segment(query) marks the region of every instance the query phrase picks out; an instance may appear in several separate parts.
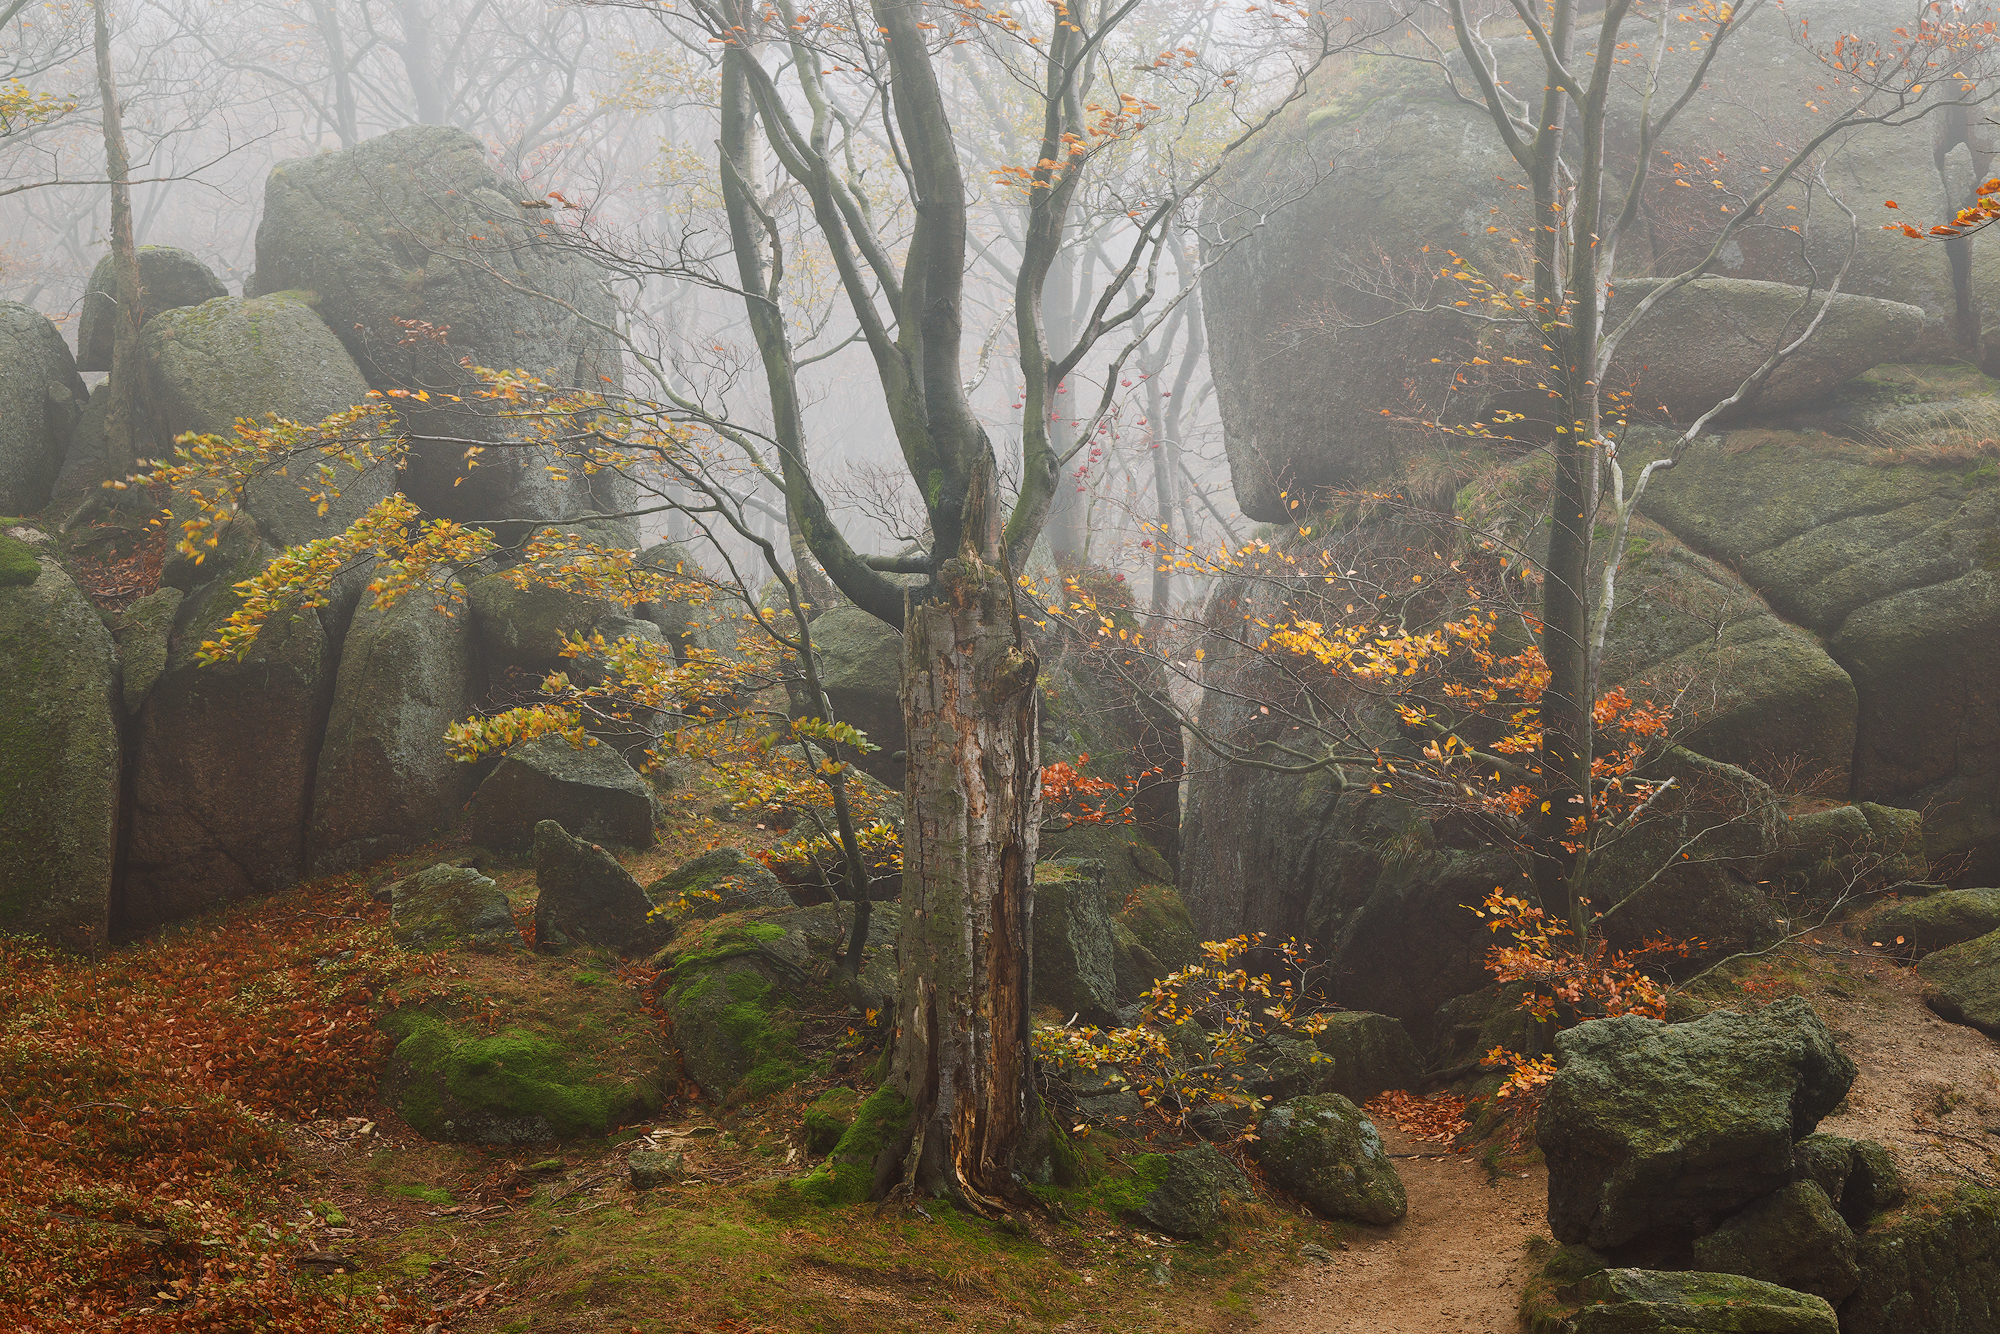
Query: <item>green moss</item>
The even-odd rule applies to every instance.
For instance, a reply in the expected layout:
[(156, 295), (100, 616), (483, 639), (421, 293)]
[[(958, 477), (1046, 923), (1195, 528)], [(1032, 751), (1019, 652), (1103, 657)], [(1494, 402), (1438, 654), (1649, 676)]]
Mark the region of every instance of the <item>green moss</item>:
[(824, 1092), (807, 1111), (802, 1122), (807, 1151), (818, 1156), (831, 1152), (854, 1120), (861, 1101), (860, 1095), (850, 1088), (837, 1087)]
[(1961, 477), (1961, 484), (1967, 491), (2000, 484), (2000, 464), (1992, 459), (1986, 459)]
[(19, 587), (34, 583), (41, 573), (41, 567), (32, 546), (0, 531), (0, 587)]
[(1092, 1203), (1114, 1217), (1122, 1217), (1136, 1212), (1166, 1181), (1170, 1165), (1167, 1155), (1148, 1153), (1131, 1159), (1131, 1174), (1103, 1180), (1092, 1193)]
[(875, 1159), (899, 1140), (908, 1126), (912, 1105), (893, 1087), (884, 1083), (859, 1105), (852, 1123), (841, 1136), (827, 1162), (792, 1187), (803, 1197), (823, 1206), (840, 1206), (865, 1202), (873, 1192)]
[(631, 1083), (595, 1083), (577, 1055), (550, 1040), (519, 1028), (492, 1035), (470, 1036), (427, 1014), (405, 1012), (390, 1016), (384, 1026), (403, 1035), (394, 1060), (406, 1072), (399, 1077), (400, 1110), (406, 1121), (429, 1139), (453, 1139), (453, 1123), (468, 1117), (489, 1117), (502, 1122), (541, 1121), (557, 1139), (604, 1134), (615, 1125), (658, 1104), (658, 1092)]
[(404, 1183), (386, 1186), (387, 1193), (427, 1203), (443, 1206), (449, 1206), (454, 1202), (452, 1196), (445, 1190), (416, 1184)]

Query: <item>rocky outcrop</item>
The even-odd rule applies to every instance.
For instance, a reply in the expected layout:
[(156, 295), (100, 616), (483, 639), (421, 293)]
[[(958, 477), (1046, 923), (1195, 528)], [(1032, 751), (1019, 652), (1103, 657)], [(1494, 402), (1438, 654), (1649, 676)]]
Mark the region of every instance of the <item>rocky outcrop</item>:
[(37, 513), (50, 501), (71, 437), (88, 397), (67, 344), (50, 320), (28, 306), (0, 301), (0, 515), (17, 516)]
[(2000, 864), (2000, 674), (2000, 665), (1985, 647), (2000, 630), (2000, 566), (1987, 547), (2000, 518), (2000, 468), (1977, 452), (1953, 457), (1946, 438), (1929, 457), (1802, 432), (1745, 430), (1694, 448), (1648, 491), (1644, 511), (1689, 546), (1733, 568), (1779, 615), (1816, 635), (1853, 683), (1858, 701), (1850, 790), (1857, 799), (1926, 810), (1926, 834), (1932, 858), (1971, 854), (1965, 875), (1982, 884)]
[(1294, 1098), (1271, 1107), (1260, 1119), (1252, 1151), (1268, 1180), (1325, 1216), (1385, 1226), (1402, 1220), (1407, 1211), (1405, 1191), (1372, 1123), (1347, 1099), (1335, 1093)]
[[(518, 194), (488, 164), (482, 144), (459, 128), (413, 125), (343, 150), (277, 164), (267, 182), (250, 295), (300, 290), (316, 293), (320, 312), (376, 388), (428, 391), (428, 401), (398, 400), (414, 441), (403, 489), (430, 514), (460, 520), (519, 520), (507, 532), (617, 506), (622, 497), (608, 477), (596, 488), (580, 469), (551, 472), (546, 448), (510, 445), (508, 430), (478, 399), (476, 382), (459, 363), (528, 371), (560, 385), (600, 386), (600, 374), (618, 381), (621, 366), (612, 343), (586, 320), (610, 326), (613, 312), (598, 273), (555, 240), (543, 214), (521, 207)], [(495, 446), (469, 471), (463, 457), (468, 439)], [(622, 545), (635, 545), (629, 525), (614, 525)]]
[(1975, 888), (1945, 891), (1888, 903), (1848, 926), (1848, 934), (1911, 957), (1919, 957), (2000, 930), (2000, 889)]
[(1980, 1186), (1964, 1185), (1952, 1195), (1913, 1206), (1863, 1235), (1858, 1254), (1862, 1282), (1840, 1307), (1842, 1334), (1967, 1334), (2000, 1328), (2000, 1195)]
[(599, 948), (629, 959), (650, 955), (664, 944), (669, 933), (664, 923), (655, 919), (655, 905), (631, 874), (603, 847), (570, 837), (558, 822), (546, 819), (535, 827), (533, 849), (537, 894), (534, 913), (537, 948), (551, 951), (580, 946)]
[(1081, 861), (1040, 862), (1035, 869), (1032, 956), (1032, 1004), (1048, 1006), (1092, 1024), (1115, 1024), (1119, 1004), (1110, 905), (1106, 899), (1101, 863)]
[[(0, 748), (0, 932), (37, 935), (79, 951), (94, 952), (106, 942), (117, 849), (121, 763), (117, 713), (118, 671), (111, 638), (92, 604), (53, 559), (24, 556), (36, 573), (30, 582), (10, 577), (0, 588)], [(27, 549), (12, 537), (0, 540)]]
[(757, 859), (733, 847), (711, 851), (684, 864), (654, 882), (646, 891), (649, 897), (678, 920), (695, 920), (749, 909), (790, 907), (794, 902), (770, 869)]
[(431, 950), (468, 946), (480, 948), (511, 947), (520, 941), (506, 896), (493, 880), (471, 867), (441, 863), (395, 883), (391, 893), (391, 936), (399, 947), (412, 950)]
[(1937, 951), (1927, 956), (1916, 968), (1925, 983), (1925, 1003), (1946, 1019), (1971, 1026), (2000, 1039), (2000, 929)]
[(1836, 1306), (1860, 1284), (1856, 1237), (1822, 1188), (1814, 1181), (1801, 1179), (1756, 1202), (1694, 1243), (1694, 1267), (1701, 1271), (1738, 1274), (1818, 1296)]
[(517, 668), (532, 672), (566, 669), (572, 662), (561, 655), (565, 641), (571, 637), (590, 634), (601, 621), (621, 615), (615, 603), (539, 583), (517, 587), (512, 576), (501, 571), (475, 579), (468, 590), (472, 617), (484, 661), (493, 669)]
[(1328, 1016), (1328, 1024), (1314, 1039), (1314, 1046), (1331, 1060), (1325, 1082), (1326, 1091), (1341, 1095), (1359, 1106), (1388, 1090), (1413, 1090), (1426, 1072), (1422, 1055), (1400, 1021), (1385, 1015), (1340, 1010)]
[[(824, 904), (805, 908), (761, 909), (730, 913), (683, 926), (651, 962), (663, 974), (662, 1003), (671, 1020), (683, 1067), (705, 1097), (721, 1105), (763, 1097), (797, 1083), (811, 1064), (799, 1045), (807, 1014), (843, 1013), (847, 1005), (827, 991), (833, 951), (845, 941), (847, 912), (838, 905)], [(864, 970), (862, 990), (870, 1009), (889, 1003), (878, 989), (886, 983), (893, 995), (893, 970), (879, 966), (896, 931), (890, 914), (878, 913), (871, 923), (869, 948), (877, 957), (877, 967)]]
[(135, 717), (166, 666), (172, 629), (185, 594), (177, 588), (163, 587), (134, 600), (117, 618), (112, 627), (121, 662), (121, 695), (126, 715)]
[(1632, 1016), (1588, 1022), (1557, 1036), (1557, 1075), (1547, 1088), (1536, 1136), (1549, 1165), (1549, 1222), (1557, 1240), (1608, 1249), (1640, 1239), (1700, 1235), (1737, 1210), (1782, 1188), (1790, 1180), (1793, 1149), (1845, 1095), (1856, 1070), (1803, 999), (1792, 998), (1747, 1015), (1723, 1010), (1678, 1026)]
[[(1366, 59), (1327, 71), (1281, 126), (1232, 163), (1227, 201), (1271, 200), (1204, 276), (1204, 306), (1233, 481), (1243, 512), (1264, 522), (1288, 519), (1290, 503), (1324, 487), (1353, 487), (1392, 476), (1424, 432), (1398, 423), (1433, 416), (1455, 423), (1534, 397), (1544, 364), (1538, 338), (1509, 350), (1490, 324), (1461, 318), (1453, 300), (1481, 293), (1479, 278), (1509, 292), (1528, 271), (1522, 175), (1481, 110), (1454, 98), (1441, 71), (1415, 63)], [(1784, 321), (1805, 302), (1802, 287), (1839, 269), (1850, 239), (1847, 227), (1746, 229), (1720, 252), (1698, 291), (1667, 301), (1627, 338), (1609, 380), (1622, 388), (1637, 376), (1643, 410), (1665, 403), (1681, 420), (1715, 403), (1804, 320)], [(1689, 211), (1688, 199), (1722, 185), (1753, 191), (1784, 160), (1769, 131), (1769, 98), (1810, 98), (1825, 74), (1817, 54), (1793, 38), (1789, 14), (1759, 13), (1724, 42), (1689, 113), (1702, 117), (1702, 175), (1655, 169), (1649, 182), (1648, 215), (1686, 219), (1672, 228), (1641, 229), (1621, 241), (1614, 306), (1636, 294), (1642, 275), (1670, 276), (1700, 260), (1730, 213)], [(1791, 387), (1773, 383), (1761, 410), (1793, 402), (1873, 363), (1965, 356), (1964, 336), (2000, 272), (1989, 260), (1962, 292), (1944, 250), (1863, 225), (1841, 301), (1821, 330), (1823, 359), (1804, 354)], [(1848, 135), (1828, 162), (1828, 186), (1846, 199), (1898, 200), (1905, 209), (1943, 217), (1968, 201), (1979, 172), (1950, 185), (1938, 166), (1951, 143), (1979, 133), (1936, 114), (1899, 127), (1870, 127)], [(1869, 0), (1814, 0), (1810, 27), (1891, 41), (1895, 18)], [(1543, 71), (1531, 41), (1516, 29), (1488, 33), (1499, 67), (1535, 83)], [(1641, 89), (1626, 83), (1611, 99), (1611, 159), (1630, 161)], [(1692, 71), (1693, 49), (1666, 53), (1671, 87)], [(1807, 204), (1796, 182), (1766, 208)], [(1213, 226), (1237, 225), (1218, 211)]]
[(423, 843), (456, 820), (473, 791), (476, 769), (448, 753), (446, 729), (470, 716), (477, 699), (464, 588), (454, 584), (412, 590), (390, 608), (379, 610), (366, 598), (356, 611), (342, 645), (329, 716), (317, 762), (309, 837), (313, 873), (322, 875), (357, 867)]
[[(225, 286), (204, 263), (187, 250), (171, 246), (146, 245), (137, 248), (138, 277), (142, 292), (143, 317), (145, 321), (170, 310), (196, 305), (229, 295)], [(93, 269), (83, 301), (77, 336), (77, 366), (83, 372), (110, 372), (113, 352), (113, 328), (117, 308), (112, 258), (108, 253)]]
[(1168, 1154), (1147, 1154), (1135, 1159), (1131, 1188), (1137, 1199), (1125, 1212), (1130, 1219), (1173, 1237), (1200, 1239), (1214, 1230), (1226, 1198), (1250, 1198), (1250, 1183), (1242, 1171), (1211, 1146), (1205, 1145)]
[[(191, 431), (234, 441), (238, 418), (265, 425), (270, 414), (308, 425), (368, 401), (369, 386), (345, 348), (307, 302), (295, 293), (247, 299), (224, 297), (154, 315), (146, 323), (140, 342), (160, 422), (169, 436)], [(307, 458), (300, 458), (250, 483), (245, 505), (273, 546), (289, 547), (344, 531), (356, 518), (396, 489), (395, 466), (380, 462), (359, 473), (345, 464), (335, 466), (331, 481), (321, 478)]]
[(178, 610), (167, 662), (138, 716), (127, 871), (121, 919), (126, 929), (138, 930), (295, 882), (304, 870), (312, 784), (333, 680), (327, 635), (316, 612), (272, 617), (245, 658), (204, 665), (197, 660), (202, 643), (213, 639), (240, 599), (233, 585), (259, 571), (271, 556), (250, 519), (238, 518), (218, 554), (199, 568), (209, 579), (191, 591)]
[(900, 632), (858, 608), (839, 605), (811, 620), (811, 638), (818, 654), (821, 682), (836, 719), (860, 729), (879, 750), (847, 756), (859, 769), (898, 790), (904, 786), (904, 764), (894, 757), (906, 747), (901, 699), (902, 641)]
[(475, 792), (471, 805), (471, 838), (480, 846), (504, 850), (526, 850), (533, 845), (535, 825), (551, 819), (585, 838), (635, 847), (649, 846), (655, 841), (660, 803), (648, 785), (607, 745), (592, 745), (579, 749), (561, 736), (550, 734), (521, 744), (512, 749)]

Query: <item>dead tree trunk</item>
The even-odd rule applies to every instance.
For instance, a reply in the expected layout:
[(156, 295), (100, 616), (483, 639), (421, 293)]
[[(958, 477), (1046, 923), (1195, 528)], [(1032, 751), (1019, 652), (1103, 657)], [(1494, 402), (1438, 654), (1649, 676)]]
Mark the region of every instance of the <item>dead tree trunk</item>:
[(903, 699), (909, 754), (899, 1001), (891, 1082), (914, 1108), (901, 1182), (915, 1196), (945, 1194), (984, 1214), (998, 1212), (1018, 1196), (1016, 1152), (1031, 1141), (1037, 1107), (1028, 1055), (1032, 884), (1040, 816), (1037, 659), (1020, 638), (1008, 577), (968, 552), (938, 572), (939, 599), (912, 607), (904, 626)]
[(134, 471), (146, 440), (148, 400), (139, 345), (145, 303), (137, 261), (129, 183), (129, 155), (122, 128), (122, 114), (110, 57), (110, 37), (102, 0), (97, 0), (94, 7), (94, 44), (107, 170), (111, 190), (110, 249), (115, 304), (110, 378), (106, 392), (110, 395), (105, 429), (107, 477), (122, 478)]

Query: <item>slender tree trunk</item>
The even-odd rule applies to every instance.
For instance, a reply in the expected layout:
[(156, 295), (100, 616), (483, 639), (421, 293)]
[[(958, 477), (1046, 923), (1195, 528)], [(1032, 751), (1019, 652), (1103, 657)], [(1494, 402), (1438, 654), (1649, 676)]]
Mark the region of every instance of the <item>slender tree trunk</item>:
[(359, 141), (357, 105), (353, 87), (352, 73), (338, 14), (330, 0), (311, 0), (310, 6), (326, 49), (329, 72), (333, 88), (333, 108), (335, 128), (343, 148), (350, 147)]
[(115, 303), (111, 370), (107, 391), (110, 395), (106, 419), (107, 476), (120, 479), (134, 472), (146, 437), (147, 395), (139, 341), (145, 313), (137, 258), (129, 182), (129, 155), (122, 128), (122, 116), (110, 55), (110, 38), (103, 0), (93, 0), (94, 43), (108, 178), (110, 185), (110, 248)]
[(1028, 1056), (1032, 884), (1040, 815), (1037, 658), (1020, 638), (1008, 576), (969, 554), (946, 563), (937, 579), (941, 599), (912, 607), (904, 625), (904, 709), (910, 755), (898, 1012), (891, 1083), (914, 1107), (901, 1182), (915, 1196), (946, 1194), (985, 1214), (998, 1212), (1019, 1195), (1017, 1152), (1029, 1140), (1038, 1106)]

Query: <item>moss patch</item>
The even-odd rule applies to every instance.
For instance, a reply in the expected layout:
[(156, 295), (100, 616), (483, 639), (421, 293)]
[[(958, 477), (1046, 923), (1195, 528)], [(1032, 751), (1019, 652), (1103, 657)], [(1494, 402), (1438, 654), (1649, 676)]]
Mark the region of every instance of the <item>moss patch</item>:
[(809, 1201), (828, 1207), (864, 1203), (873, 1192), (875, 1159), (903, 1135), (912, 1112), (911, 1104), (894, 1088), (886, 1084), (874, 1091), (857, 1109), (853, 1121), (840, 1138), (827, 1162), (795, 1184), (795, 1191)]
[(19, 587), (34, 583), (40, 577), (41, 567), (33, 547), (5, 533), (0, 531), (0, 587)]

